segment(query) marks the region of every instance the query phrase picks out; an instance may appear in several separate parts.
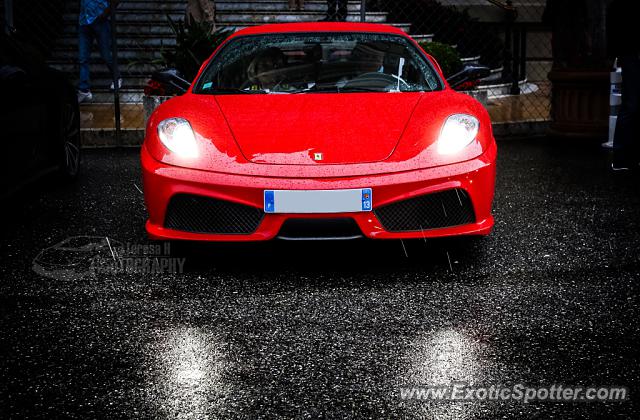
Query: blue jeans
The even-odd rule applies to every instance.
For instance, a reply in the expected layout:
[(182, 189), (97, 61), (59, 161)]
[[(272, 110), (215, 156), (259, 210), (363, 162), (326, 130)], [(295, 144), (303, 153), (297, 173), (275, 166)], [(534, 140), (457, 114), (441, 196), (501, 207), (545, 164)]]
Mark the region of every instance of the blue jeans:
[(101, 57), (106, 63), (113, 78), (119, 78), (118, 68), (114, 68), (111, 50), (111, 24), (109, 19), (102, 19), (104, 20), (94, 22), (89, 25), (79, 25), (79, 63), (80, 71), (79, 90), (84, 91), (90, 90), (90, 71), (89, 67), (92, 48), (94, 39), (97, 41), (98, 46)]
[(640, 58), (638, 55), (619, 58), (619, 62), (621, 66), (623, 79), (622, 86), (622, 103), (619, 111), (614, 138), (614, 160), (622, 162), (628, 162), (635, 165), (640, 157), (640, 129), (638, 126), (640, 106)]

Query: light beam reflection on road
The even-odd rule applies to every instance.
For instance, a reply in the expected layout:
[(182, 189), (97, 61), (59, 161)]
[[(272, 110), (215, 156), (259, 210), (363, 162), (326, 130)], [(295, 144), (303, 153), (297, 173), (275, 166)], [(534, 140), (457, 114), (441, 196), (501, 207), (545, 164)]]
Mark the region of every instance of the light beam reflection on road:
[(469, 337), (463, 333), (454, 329), (447, 329), (436, 332), (424, 343), (423, 378), (426, 384), (449, 384), (453, 382), (462, 382), (471, 383), (478, 379), (480, 372), (480, 366), (478, 366), (477, 344)]
[(227, 386), (222, 380), (222, 373), (225, 367), (220, 341), (213, 335), (192, 327), (178, 327), (161, 333), (152, 356), (155, 360), (156, 372), (152, 376), (152, 397), (155, 409), (162, 417), (177, 418), (205, 418), (218, 411), (220, 403), (227, 394)]
[[(406, 386), (421, 386), (448, 385), (458, 382), (474, 385), (484, 381), (488, 367), (482, 355), (482, 351), (479, 341), (463, 330), (448, 328), (436, 331), (415, 341), (406, 358), (411, 361), (409, 371), (403, 381)], [(437, 420), (464, 420), (475, 416), (478, 407), (476, 403), (443, 401), (438, 402), (430, 401), (413, 401), (406, 405), (409, 409), (419, 416), (424, 416)]]

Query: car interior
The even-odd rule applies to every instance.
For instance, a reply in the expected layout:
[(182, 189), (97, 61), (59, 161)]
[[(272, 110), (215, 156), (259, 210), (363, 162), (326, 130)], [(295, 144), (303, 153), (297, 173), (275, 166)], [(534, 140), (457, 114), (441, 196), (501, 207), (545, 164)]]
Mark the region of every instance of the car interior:
[(370, 91), (379, 92), (402, 91), (428, 91), (437, 90), (440, 84), (435, 72), (416, 51), (410, 51), (409, 46), (399, 42), (327, 39), (302, 42), (257, 42), (233, 48), (233, 52), (224, 51), (215, 59), (217, 63), (205, 71), (196, 88), (195, 93), (212, 93), (245, 91), (249, 93), (294, 93), (320, 91)]

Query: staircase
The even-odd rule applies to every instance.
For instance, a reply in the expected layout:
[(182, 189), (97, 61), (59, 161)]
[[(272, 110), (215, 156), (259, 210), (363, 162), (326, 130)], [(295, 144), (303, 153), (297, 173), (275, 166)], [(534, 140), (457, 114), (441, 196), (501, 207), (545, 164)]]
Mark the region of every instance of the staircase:
[[(220, 26), (244, 27), (254, 25), (274, 23), (285, 23), (311, 21), (317, 21), (326, 17), (327, 1), (305, 1), (305, 8), (301, 11), (289, 11), (288, 2), (283, 0), (216, 0), (216, 20)], [(347, 21), (360, 22), (361, 1), (349, 1), (348, 6), (348, 12)], [(366, 12), (366, 21), (373, 23), (386, 23), (387, 14), (379, 12)], [(405, 25), (397, 25), (405, 31), (409, 31), (409, 24)]]
[[(174, 20), (183, 19), (187, 0), (122, 0), (117, 8), (118, 63), (123, 80), (121, 92), (121, 101), (125, 103), (140, 103), (143, 90), (151, 73), (160, 66), (161, 49), (175, 46), (175, 38), (167, 19), (167, 14)], [(57, 41), (50, 60), (50, 65), (68, 74), (73, 82), (78, 80), (78, 17), (79, 1), (67, 1), (64, 17), (64, 29), (62, 37)], [(93, 103), (113, 103), (113, 94), (108, 90), (112, 77), (94, 45), (90, 67), (93, 97)]]
[[(187, 0), (121, 0), (117, 10), (118, 62), (123, 81), (121, 92), (121, 102), (134, 104), (141, 103), (143, 91), (150, 74), (161, 66), (161, 49), (175, 46), (175, 38), (167, 19), (167, 15), (175, 21), (184, 19)], [(306, 1), (304, 11), (289, 11), (287, 0), (216, 0), (216, 19), (218, 27), (239, 29), (260, 24), (314, 21), (322, 19), (326, 13), (326, 1)], [(77, 81), (79, 71), (77, 62), (78, 52), (78, 42), (77, 27), (79, 3), (77, 0), (67, 1), (64, 17), (64, 31), (62, 37), (57, 40), (50, 60), (52, 66), (68, 74), (72, 80)], [(112, 103), (113, 95), (108, 88), (111, 82), (111, 76), (94, 47), (90, 67), (94, 103)], [(360, 21), (360, 1), (350, 1), (348, 5), (348, 21)], [(386, 13), (371, 12), (366, 14), (366, 22), (386, 23)], [(410, 24), (397, 24), (396, 25), (408, 33)]]

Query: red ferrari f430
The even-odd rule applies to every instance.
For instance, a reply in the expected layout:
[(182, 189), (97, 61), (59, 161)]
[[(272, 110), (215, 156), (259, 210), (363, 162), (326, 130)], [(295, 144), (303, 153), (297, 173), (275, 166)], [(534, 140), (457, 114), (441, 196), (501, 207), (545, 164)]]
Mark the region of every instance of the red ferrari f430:
[(242, 30), (229, 37), (204, 64), (186, 92), (158, 106), (148, 122), (141, 154), (145, 200), (149, 215), (146, 228), (150, 238), (215, 241), (255, 241), (275, 239), (345, 239), (363, 237), (375, 239), (423, 238), (462, 235), (488, 235), (494, 222), (491, 212), (494, 191), (496, 148), (489, 117), (482, 105), (469, 96), (455, 91), (445, 79), (436, 61), (424, 52), (414, 40), (400, 30), (385, 25), (338, 23), (268, 25)]

